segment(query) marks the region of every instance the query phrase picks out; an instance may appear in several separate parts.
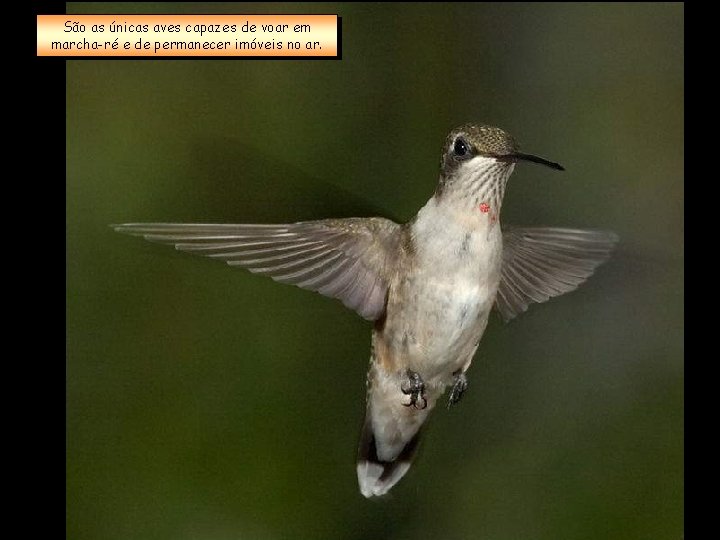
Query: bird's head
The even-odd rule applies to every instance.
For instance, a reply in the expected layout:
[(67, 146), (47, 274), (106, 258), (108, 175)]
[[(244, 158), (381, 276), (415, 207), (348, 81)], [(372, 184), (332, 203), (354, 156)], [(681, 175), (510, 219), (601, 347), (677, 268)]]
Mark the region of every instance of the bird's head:
[(466, 124), (451, 131), (444, 144), (441, 162), (441, 171), (437, 194), (441, 196), (450, 189), (462, 196), (472, 196), (481, 198), (488, 195), (501, 198), (507, 181), (512, 173), (516, 162), (525, 161), (544, 165), (557, 170), (565, 170), (561, 165), (534, 155), (519, 152), (517, 143), (511, 136), (500, 128), (483, 125)]

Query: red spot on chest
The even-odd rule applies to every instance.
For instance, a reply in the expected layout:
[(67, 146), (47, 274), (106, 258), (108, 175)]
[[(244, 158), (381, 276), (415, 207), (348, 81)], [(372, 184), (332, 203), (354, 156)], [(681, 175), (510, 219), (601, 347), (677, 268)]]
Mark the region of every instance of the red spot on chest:
[(483, 213), (488, 213), (490, 210), (490, 205), (486, 203), (481, 203), (479, 206), (480, 211)]

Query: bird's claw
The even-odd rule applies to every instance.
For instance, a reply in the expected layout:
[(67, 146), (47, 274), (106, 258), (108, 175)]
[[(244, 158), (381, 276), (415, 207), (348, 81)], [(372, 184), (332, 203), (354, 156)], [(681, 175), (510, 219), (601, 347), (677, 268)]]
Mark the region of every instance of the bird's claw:
[(448, 409), (449, 409), (460, 401), (468, 386), (467, 379), (464, 372), (455, 372), (454, 375), (455, 381), (449, 397), (448, 404)]
[(407, 369), (406, 377), (401, 384), (401, 390), (403, 394), (410, 396), (410, 402), (402, 404), (407, 407), (413, 406), (416, 409), (421, 410), (427, 408), (427, 400), (425, 396), (425, 386), (420, 374)]

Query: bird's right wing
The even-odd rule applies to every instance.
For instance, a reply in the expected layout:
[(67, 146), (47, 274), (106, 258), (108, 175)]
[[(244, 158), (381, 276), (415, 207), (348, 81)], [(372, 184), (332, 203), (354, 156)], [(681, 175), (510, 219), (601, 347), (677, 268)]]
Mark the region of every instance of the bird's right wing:
[(141, 236), (150, 241), (174, 244), (176, 249), (223, 260), (229, 265), (243, 267), (252, 272), (266, 275), (277, 281), (292, 284), (337, 299), (366, 319), (377, 320), (384, 312), (388, 286), (399, 249), (400, 225), (383, 218), (349, 218), (313, 221), (276, 225), (141, 223), (114, 225), (116, 231)]
[(575, 289), (593, 273), (596, 267), (606, 260), (618, 238), (614, 233), (606, 231), (554, 228), (517, 228), (503, 232), (503, 258), (500, 284), (496, 298), (496, 307), (506, 322), (526, 310), (532, 302), (544, 302), (553, 297), (558, 296)]

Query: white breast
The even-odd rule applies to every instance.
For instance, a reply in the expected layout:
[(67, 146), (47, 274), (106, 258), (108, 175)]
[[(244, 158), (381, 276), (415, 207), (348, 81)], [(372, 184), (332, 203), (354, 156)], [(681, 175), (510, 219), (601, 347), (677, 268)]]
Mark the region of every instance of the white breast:
[[(453, 215), (450, 211), (430, 202), (419, 214), (412, 228), (416, 261), (411, 279), (405, 279), (400, 285), (401, 306), (388, 305), (388, 323), (397, 343), (402, 343), (404, 353), (411, 369), (419, 371), (425, 379), (436, 377), (446, 380), (467, 361), (484, 331), (499, 283), (502, 242), (499, 226), (491, 222), (486, 214), (462, 216)], [(401, 307), (402, 315), (396, 312)]]

